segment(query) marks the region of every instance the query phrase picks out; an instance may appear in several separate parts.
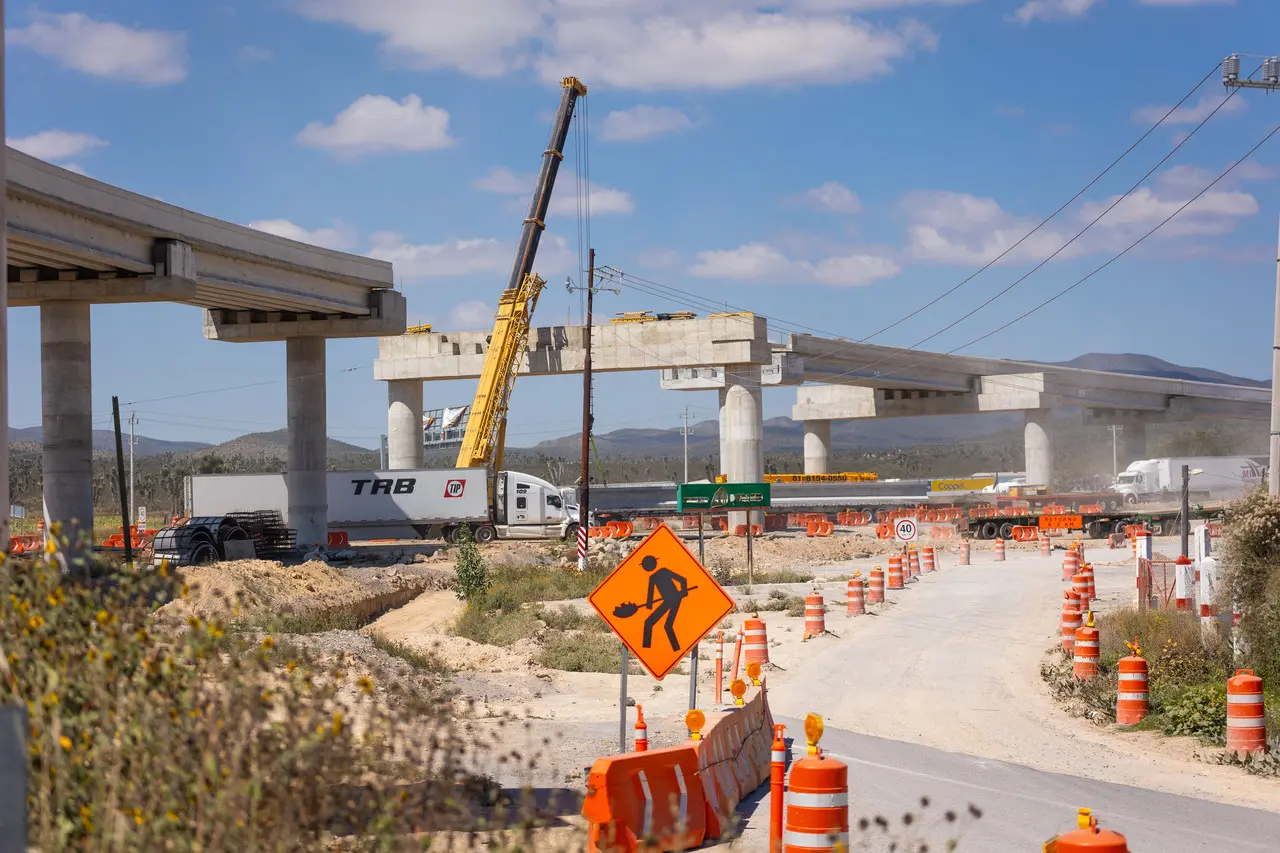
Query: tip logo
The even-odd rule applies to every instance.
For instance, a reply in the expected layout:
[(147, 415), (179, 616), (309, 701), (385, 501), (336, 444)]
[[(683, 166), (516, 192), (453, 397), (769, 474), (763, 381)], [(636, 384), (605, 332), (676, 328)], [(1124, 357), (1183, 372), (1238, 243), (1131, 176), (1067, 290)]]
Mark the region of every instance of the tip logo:
[(449, 498), (459, 498), (463, 496), (466, 484), (465, 480), (454, 479), (447, 481), (445, 486), (444, 497)]

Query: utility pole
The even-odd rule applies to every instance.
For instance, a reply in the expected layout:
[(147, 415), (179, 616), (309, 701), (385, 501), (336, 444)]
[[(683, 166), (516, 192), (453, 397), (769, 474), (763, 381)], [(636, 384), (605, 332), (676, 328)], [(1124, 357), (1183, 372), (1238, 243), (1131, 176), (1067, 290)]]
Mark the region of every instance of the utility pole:
[(1123, 425), (1110, 425), (1109, 428), (1112, 434), (1113, 448), (1113, 483), (1118, 475), (1118, 449), (1117, 432), (1123, 432)]
[[(1270, 498), (1280, 498), (1280, 320), (1280, 245), (1278, 245), (1277, 260), (1276, 298), (1273, 338), (1273, 367), (1268, 481)], [(1222, 79), (1225, 87), (1234, 89), (1251, 88), (1273, 91), (1280, 90), (1280, 56), (1265, 57), (1260, 66), (1261, 76), (1258, 80), (1241, 76), (1241, 58), (1247, 54), (1232, 54), (1222, 62)]]
[[(135, 475), (135, 468), (134, 464), (136, 437), (135, 428), (138, 421), (135, 412), (131, 412), (129, 422), (130, 428), (129, 445), (129, 470), (128, 505), (131, 513), (136, 511)], [(130, 523), (130, 519), (125, 519), (126, 528)]]
[(690, 431), (688, 422), (689, 412), (688, 407), (685, 407), (683, 415), (683, 425), (682, 429), (683, 441), (683, 482), (688, 484), (689, 480), (688, 438)]
[(578, 559), (578, 571), (586, 571), (588, 553), (587, 548), (590, 519), (589, 487), (590, 475), (590, 441), (592, 426), (592, 328), (593, 298), (595, 286), (595, 248), (589, 248), (588, 280), (586, 284), (586, 309), (584, 331), (584, 375), (581, 460), (581, 488), (579, 496)]
[(1180, 522), (1180, 539), (1182, 557), (1188, 556), (1189, 550), (1189, 494), (1190, 466), (1184, 464), (1181, 469), (1182, 475), (1182, 488)]

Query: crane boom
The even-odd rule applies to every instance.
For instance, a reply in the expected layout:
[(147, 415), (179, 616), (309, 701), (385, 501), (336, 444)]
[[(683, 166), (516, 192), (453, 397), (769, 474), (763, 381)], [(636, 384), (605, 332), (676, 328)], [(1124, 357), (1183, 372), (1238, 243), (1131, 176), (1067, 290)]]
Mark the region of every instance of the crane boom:
[(533, 273), (533, 266), (555, 182), (577, 99), (586, 94), (587, 89), (577, 78), (567, 77), (562, 80), (563, 93), (528, 214), (524, 221), (520, 243), (508, 285), (500, 297), (493, 330), (467, 427), (456, 463), (457, 467), (481, 467), (492, 465), (501, 469), (509, 400), (527, 343), (532, 315), (545, 280)]

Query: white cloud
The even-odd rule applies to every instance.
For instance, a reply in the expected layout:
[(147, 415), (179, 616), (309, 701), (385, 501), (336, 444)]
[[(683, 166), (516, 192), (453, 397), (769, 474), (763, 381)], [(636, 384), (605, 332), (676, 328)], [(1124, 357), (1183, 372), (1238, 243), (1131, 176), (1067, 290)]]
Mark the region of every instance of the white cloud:
[(449, 113), (441, 108), (424, 104), (418, 95), (409, 95), (399, 102), (382, 95), (366, 95), (359, 98), (340, 113), (329, 126), (319, 122), (311, 122), (297, 135), (297, 142), (307, 146), (321, 148), (342, 156), (357, 156), (370, 153), (397, 151), (429, 151), (450, 147), (455, 141), (448, 135)]
[(268, 61), (274, 58), (273, 52), (267, 48), (255, 45), (246, 45), (241, 47), (238, 53), (238, 59), (243, 64), (249, 64)]
[(332, 227), (308, 230), (286, 219), (253, 220), (248, 227), (284, 238), (339, 251), (350, 251), (355, 247), (357, 240), (354, 229), (336, 220)]
[[(400, 235), (389, 232), (379, 232), (371, 236), (372, 247), (366, 254), (371, 257), (392, 262), (396, 276), (412, 280), (466, 276), (484, 273), (504, 276), (510, 272), (515, 252), (515, 242), (500, 241), (495, 238), (472, 238), (456, 239), (434, 244), (412, 244)], [(567, 272), (577, 267), (577, 258), (563, 237), (547, 231), (542, 237), (534, 269), (545, 277)]]
[(78, 156), (94, 150), (106, 147), (108, 142), (91, 134), (65, 131), (53, 129), (40, 132), (24, 137), (6, 139), (7, 145), (36, 158), (51, 162)]
[(646, 267), (657, 269), (670, 269), (681, 265), (683, 259), (681, 254), (674, 250), (655, 247), (639, 251), (636, 256), (637, 262)]
[(799, 194), (788, 199), (789, 203), (809, 207), (818, 211), (842, 214), (855, 214), (861, 211), (862, 206), (857, 194), (842, 183), (830, 181)]
[(602, 138), (608, 141), (639, 141), (687, 129), (693, 126), (692, 119), (676, 108), (640, 105), (629, 109), (612, 111), (607, 115), (602, 124)]
[(57, 165), (66, 170), (89, 178), (89, 174), (84, 167), (76, 163), (63, 163)]
[[(1178, 124), (1197, 124), (1206, 118), (1227, 97), (1212, 90), (1206, 90), (1195, 103), (1178, 107), (1165, 121), (1165, 125)], [(1136, 122), (1147, 124), (1154, 124), (1171, 109), (1171, 105), (1153, 105), (1137, 108), (1132, 115), (1132, 119)], [(1247, 108), (1246, 98), (1236, 96), (1224, 103), (1218, 114), (1238, 112)]]
[[(537, 179), (537, 175), (517, 173), (504, 167), (492, 167), (489, 172), (472, 182), (476, 190), (502, 195), (528, 197), (532, 194)], [(590, 210), (593, 215), (630, 214), (635, 210), (635, 204), (630, 194), (622, 190), (596, 184), (592, 186), (589, 194)], [(549, 215), (577, 215), (578, 197), (567, 187), (562, 187), (560, 192), (553, 194), (548, 211)]]
[[(944, 191), (908, 193), (899, 204), (908, 221), (907, 254), (916, 261), (964, 266), (983, 266), (1032, 230), (1039, 221), (1036, 217), (1018, 216), (1003, 209), (994, 199)], [(1092, 227), (1057, 255), (1055, 260), (1121, 251), (1171, 216), (1213, 180), (1219, 172), (1187, 165), (1164, 170), (1149, 186), (1143, 186), (1119, 202)], [(1246, 170), (1243, 165), (1156, 231), (1151, 240), (1181, 238), (1180, 251), (1192, 248), (1185, 238), (1220, 235), (1233, 232), (1242, 220), (1257, 214), (1261, 209), (1256, 197), (1238, 187), (1246, 181), (1274, 179), (1276, 171), (1259, 163)], [(1038, 263), (1053, 254), (1121, 197), (1117, 194), (1086, 202), (1033, 234), (1003, 259), (1001, 263)]]
[(730, 250), (716, 250), (700, 252), (690, 271), (692, 275), (705, 278), (730, 279), (741, 281), (767, 281), (781, 283), (817, 283), (834, 286), (862, 286), (879, 279), (895, 276), (900, 270), (899, 265), (889, 257), (858, 253), (828, 257), (817, 262), (791, 259), (775, 248), (765, 243), (749, 243)]
[(758, 0), (720, 0), (695, 4), (682, 0), (432, 0), (293, 0), (294, 8), (311, 19), (346, 25), (381, 38), (381, 48), (417, 68), (454, 68), (472, 76), (491, 77), (532, 68), (544, 81), (555, 82), (570, 68), (590, 84), (642, 90), (766, 86), (851, 82), (886, 73), (915, 49), (934, 50), (937, 37), (919, 22), (908, 21), (892, 29), (849, 16), (857, 12), (929, 5), (960, 5), (966, 0), (775, 0), (763, 14)]
[(65, 67), (93, 75), (149, 85), (173, 84), (184, 80), (187, 73), (186, 34), (159, 30), (132, 29), (113, 22), (96, 20), (81, 13), (52, 14), (36, 12), (30, 26), (6, 30), (6, 42), (23, 46), (54, 59)]
[(1012, 19), (1024, 24), (1036, 20), (1060, 20), (1080, 17), (1101, 0), (1029, 0), (1013, 14)]
[(1016, 118), (1025, 116), (1026, 112), (1024, 107), (1013, 105), (996, 105), (993, 110), (996, 115), (1007, 117), (1012, 117)]
[(450, 316), (451, 328), (458, 330), (481, 329), (493, 326), (494, 309), (486, 303), (480, 300), (469, 300), (458, 304), (452, 310)]

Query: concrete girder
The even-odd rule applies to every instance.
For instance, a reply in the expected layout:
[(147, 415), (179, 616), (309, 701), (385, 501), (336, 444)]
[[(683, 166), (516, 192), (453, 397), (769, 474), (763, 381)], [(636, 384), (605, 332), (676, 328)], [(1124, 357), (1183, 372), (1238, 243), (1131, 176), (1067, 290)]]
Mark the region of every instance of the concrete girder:
[(39, 271), (28, 305), (40, 301), (44, 270), (115, 272), (121, 277), (170, 275), (158, 267), (157, 246), (177, 240), (188, 245), (194, 256), (197, 286), (194, 297), (183, 301), (206, 308), (254, 308), (335, 314), (368, 315), (370, 290), (394, 287), (392, 267), (386, 262), (308, 245), (202, 215), (62, 169), (7, 148), (8, 265), (21, 281), (24, 269)]
[[(706, 367), (668, 368), (661, 370), (660, 384), (663, 390), (686, 391), (711, 390), (725, 388), (725, 371), (724, 367)], [(801, 386), (804, 382), (804, 360), (789, 353), (774, 351), (772, 363), (761, 367), (761, 383), (765, 386)]]
[(797, 403), (793, 408), (792, 417), (796, 421), (858, 419), (882, 417), (902, 417), (963, 414), (1046, 408), (1057, 403), (1053, 396), (1042, 391), (1043, 384), (1028, 374), (1011, 377), (983, 377), (978, 381), (976, 393), (931, 392), (908, 389), (878, 389), (836, 385), (802, 387), (797, 393)]
[[(752, 315), (729, 315), (696, 319), (601, 325), (592, 327), (592, 371), (611, 372), (748, 364), (757, 366), (771, 364), (773, 359), (765, 318)], [(381, 338), (373, 375), (380, 381), (415, 379), (424, 381), (479, 378), (488, 347), (489, 332), (478, 332), (413, 334)], [(581, 373), (583, 366), (585, 330), (583, 326), (557, 326), (536, 328), (530, 331), (528, 349), (519, 367), (521, 375), (545, 375)]]
[(368, 312), (367, 316), (300, 314), (276, 311), (234, 311), (221, 309), (205, 311), (204, 334), (207, 339), (231, 342), (261, 342), (311, 337), (332, 338), (361, 337), (379, 337), (402, 334), (406, 326), (407, 308), (403, 294), (392, 290), (368, 291)]

